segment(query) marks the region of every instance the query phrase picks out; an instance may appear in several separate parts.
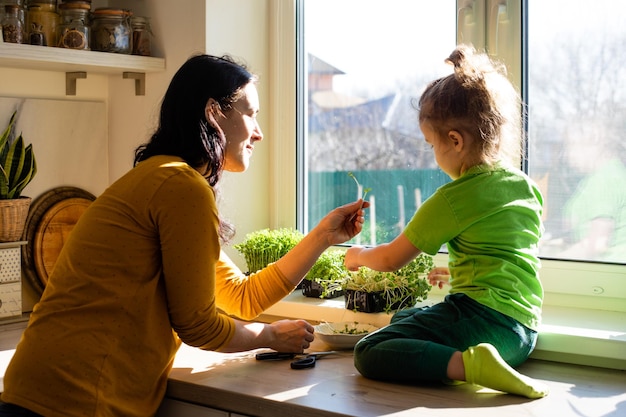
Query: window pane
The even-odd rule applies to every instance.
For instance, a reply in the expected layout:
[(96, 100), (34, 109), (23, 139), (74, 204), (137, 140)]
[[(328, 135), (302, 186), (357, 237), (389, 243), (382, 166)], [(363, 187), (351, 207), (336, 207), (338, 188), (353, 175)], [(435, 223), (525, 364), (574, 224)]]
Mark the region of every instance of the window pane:
[(622, 138), (626, 123), (626, 59), (623, 49), (626, 44), (626, 27), (623, 23), (626, 12), (626, 3), (620, 0), (598, 0), (594, 2), (579, 0), (561, 1), (531, 2), (528, 15), (529, 123), (529, 168), (531, 176), (539, 183), (544, 192), (546, 233), (542, 245), (542, 256), (549, 258), (617, 262), (626, 263), (626, 143)]
[[(313, 227), (331, 208), (355, 200), (363, 188), (371, 188), (366, 198), (373, 204), (367, 215), (364, 231), (353, 242), (368, 244), (387, 242), (396, 236), (410, 219), (419, 204), (449, 179), (436, 165), (432, 152), (425, 144), (417, 122), (417, 113), (413, 104), (428, 82), (452, 71), (443, 61), (455, 47), (456, 25), (455, 0), (435, 1), (391, 0), (304, 0), (304, 36), (308, 82), (306, 90), (307, 124), (304, 142), (306, 183), (304, 211), (307, 230)], [(357, 179), (362, 188), (348, 175), (351, 171)]]

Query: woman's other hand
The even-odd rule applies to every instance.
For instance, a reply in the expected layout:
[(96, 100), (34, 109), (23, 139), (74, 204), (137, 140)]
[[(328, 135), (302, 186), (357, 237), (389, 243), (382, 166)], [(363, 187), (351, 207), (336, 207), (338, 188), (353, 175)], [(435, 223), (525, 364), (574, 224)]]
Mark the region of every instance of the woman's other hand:
[(291, 352), (300, 353), (309, 347), (314, 338), (314, 327), (305, 320), (280, 320), (270, 324), (270, 328), (274, 334), (274, 341), (269, 347), (274, 350), (281, 352)]
[(305, 349), (309, 347), (314, 338), (314, 327), (305, 320), (282, 320), (271, 323), (251, 322), (246, 322), (235, 319), (235, 334), (228, 343), (220, 348), (219, 351), (224, 352), (238, 352), (260, 348), (270, 348), (282, 352), (289, 352), (300, 353)]

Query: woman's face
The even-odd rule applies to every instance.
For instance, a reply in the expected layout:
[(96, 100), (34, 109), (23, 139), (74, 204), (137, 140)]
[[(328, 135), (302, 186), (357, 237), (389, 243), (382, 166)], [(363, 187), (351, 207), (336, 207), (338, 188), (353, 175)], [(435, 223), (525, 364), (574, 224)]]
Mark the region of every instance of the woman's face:
[(262, 140), (263, 136), (261, 129), (256, 118), (259, 111), (259, 102), (258, 93), (256, 87), (253, 83), (249, 83), (243, 89), (244, 94), (240, 99), (233, 103), (232, 109), (224, 112), (225, 117), (219, 119), (218, 123), (223, 131), (226, 139), (224, 170), (232, 172), (243, 172), (249, 167), (249, 161), (253, 151), (255, 142)]

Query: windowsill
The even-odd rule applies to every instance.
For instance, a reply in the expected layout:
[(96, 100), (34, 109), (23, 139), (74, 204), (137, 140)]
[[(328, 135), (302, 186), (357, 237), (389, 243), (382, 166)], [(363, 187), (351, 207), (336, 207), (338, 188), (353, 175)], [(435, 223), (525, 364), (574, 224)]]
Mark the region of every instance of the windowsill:
[[(540, 330), (537, 346), (531, 357), (544, 360), (617, 369), (626, 370), (626, 313), (567, 307), (543, 306), (543, 323)], [(392, 314), (382, 313), (360, 313), (345, 309), (343, 297), (327, 300), (305, 297), (299, 291), (295, 291), (266, 311), (265, 315), (284, 318), (299, 318), (315, 322), (326, 321), (331, 322), (356, 321), (381, 327), (389, 323)], [(431, 293), (428, 300), (417, 305), (431, 305), (441, 300), (445, 294), (441, 293)]]

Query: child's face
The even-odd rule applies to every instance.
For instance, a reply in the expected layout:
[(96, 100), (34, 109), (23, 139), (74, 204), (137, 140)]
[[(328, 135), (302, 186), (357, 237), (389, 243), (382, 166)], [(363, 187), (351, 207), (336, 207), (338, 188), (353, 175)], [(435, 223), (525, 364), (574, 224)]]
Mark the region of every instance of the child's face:
[(457, 179), (461, 173), (461, 168), (462, 164), (459, 160), (458, 155), (454, 148), (453, 143), (448, 137), (441, 137), (428, 122), (420, 122), (420, 128), (425, 137), (425, 141), (430, 145), (433, 150), (436, 162), (443, 171), (453, 179)]

